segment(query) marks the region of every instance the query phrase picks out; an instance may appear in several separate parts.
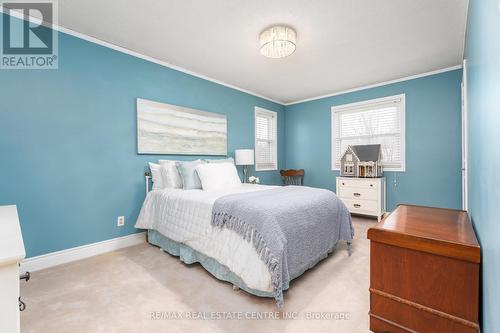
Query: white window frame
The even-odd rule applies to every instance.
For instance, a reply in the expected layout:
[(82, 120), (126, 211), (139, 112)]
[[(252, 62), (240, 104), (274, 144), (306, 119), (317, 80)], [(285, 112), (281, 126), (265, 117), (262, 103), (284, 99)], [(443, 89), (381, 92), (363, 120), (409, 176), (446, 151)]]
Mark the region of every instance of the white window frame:
[(360, 112), (360, 109), (370, 109), (370, 107), (375, 107), (379, 104), (383, 104), (400, 101), (400, 116), (401, 140), (401, 165), (398, 167), (384, 167), (384, 171), (388, 171), (405, 172), (406, 168), (406, 125), (405, 121), (406, 103), (406, 98), (405, 94), (390, 96), (353, 103), (340, 105), (331, 107), (331, 169), (334, 171), (340, 171), (340, 166), (335, 166), (335, 156), (337, 156), (337, 152), (335, 150), (335, 141), (336, 137), (334, 121), (336, 117), (335, 113), (344, 112), (348, 112), (352, 110), (352, 112)]
[[(257, 171), (274, 171), (278, 170), (278, 112), (272, 111), (258, 107), (255, 107), (254, 116), (254, 137), (255, 169)], [(257, 159), (257, 140), (258, 142), (257, 135), (257, 117), (259, 113), (269, 116), (273, 118), (275, 123), (274, 143), (273, 152), (275, 159), (273, 167), (259, 167)]]

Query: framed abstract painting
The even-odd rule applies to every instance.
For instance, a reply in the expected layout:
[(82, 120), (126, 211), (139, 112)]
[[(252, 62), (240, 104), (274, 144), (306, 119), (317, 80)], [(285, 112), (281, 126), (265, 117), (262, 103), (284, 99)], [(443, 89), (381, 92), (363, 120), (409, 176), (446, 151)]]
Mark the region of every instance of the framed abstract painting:
[(137, 145), (139, 154), (164, 154), (187, 155), (227, 155), (227, 119), (226, 115), (199, 110), (137, 98)]

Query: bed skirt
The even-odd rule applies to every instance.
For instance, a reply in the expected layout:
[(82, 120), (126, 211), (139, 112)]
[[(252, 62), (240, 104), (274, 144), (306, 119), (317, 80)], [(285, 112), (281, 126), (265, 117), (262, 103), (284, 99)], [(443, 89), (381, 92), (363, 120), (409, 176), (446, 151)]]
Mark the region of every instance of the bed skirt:
[[(218, 279), (224, 281), (228, 282), (253, 295), (261, 297), (267, 297), (274, 298), (273, 293), (249, 288), (244, 282), (244, 281), (226, 267), (214, 259), (199, 252), (184, 244), (176, 242), (163, 235), (157, 231), (149, 229), (148, 232), (148, 242), (153, 245), (160, 247), (164, 251), (174, 256), (177, 256), (183, 262), (187, 264), (199, 263), (211, 274)], [(289, 285), (286, 285), (284, 290), (288, 289)]]

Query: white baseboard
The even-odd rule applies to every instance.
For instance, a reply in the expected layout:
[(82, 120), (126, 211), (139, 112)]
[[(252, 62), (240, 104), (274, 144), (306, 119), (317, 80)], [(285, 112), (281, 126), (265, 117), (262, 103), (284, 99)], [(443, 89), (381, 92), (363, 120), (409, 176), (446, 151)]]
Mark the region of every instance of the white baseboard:
[(142, 232), (94, 243), (42, 255), (26, 259), (21, 262), (20, 269), (21, 272), (31, 271), (36, 271), (55, 266), (74, 261), (113, 251), (123, 248), (143, 243), (145, 242), (145, 232)]

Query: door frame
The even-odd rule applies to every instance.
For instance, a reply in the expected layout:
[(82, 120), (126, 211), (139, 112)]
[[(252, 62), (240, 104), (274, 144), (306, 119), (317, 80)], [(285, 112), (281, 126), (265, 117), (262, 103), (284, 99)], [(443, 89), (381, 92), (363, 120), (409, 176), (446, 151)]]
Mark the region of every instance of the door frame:
[(468, 137), (468, 102), (467, 95), (468, 91), (467, 82), (467, 59), (464, 59), (462, 69), (461, 97), (462, 139), (462, 166), (461, 170), (462, 184), (462, 210), (468, 210), (468, 191), (469, 187), (468, 180), (468, 146), (469, 142)]

